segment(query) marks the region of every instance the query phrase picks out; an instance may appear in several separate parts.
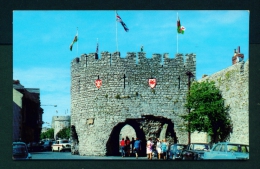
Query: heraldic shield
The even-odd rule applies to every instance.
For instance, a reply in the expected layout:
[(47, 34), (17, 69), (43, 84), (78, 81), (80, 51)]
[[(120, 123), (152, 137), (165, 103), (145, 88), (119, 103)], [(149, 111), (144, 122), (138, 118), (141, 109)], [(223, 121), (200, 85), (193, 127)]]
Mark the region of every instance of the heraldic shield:
[(97, 86), (98, 90), (100, 88), (102, 84), (102, 80), (98, 79), (95, 81), (96, 88)]
[(152, 89), (153, 88), (156, 86), (156, 79), (149, 79), (148, 83), (149, 81), (149, 85)]

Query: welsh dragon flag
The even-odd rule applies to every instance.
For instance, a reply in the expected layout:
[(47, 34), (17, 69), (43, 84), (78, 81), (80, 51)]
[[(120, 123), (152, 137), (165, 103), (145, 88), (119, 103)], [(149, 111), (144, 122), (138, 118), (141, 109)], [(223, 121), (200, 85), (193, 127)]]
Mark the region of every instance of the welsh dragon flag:
[(178, 16), (177, 25), (177, 32), (183, 34), (184, 34), (185, 28), (183, 25), (182, 27), (181, 24)]

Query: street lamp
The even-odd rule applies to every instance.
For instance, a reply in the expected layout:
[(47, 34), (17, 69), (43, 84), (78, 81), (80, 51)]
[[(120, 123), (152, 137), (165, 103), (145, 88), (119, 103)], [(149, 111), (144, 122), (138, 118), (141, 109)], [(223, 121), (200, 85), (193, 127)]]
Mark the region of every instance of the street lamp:
[(43, 106), (52, 106), (57, 107), (57, 105), (40, 105)]
[[(195, 76), (191, 73), (193, 72), (188, 71), (189, 72), (186, 72), (187, 77), (188, 75), (188, 93), (190, 96), (190, 90), (191, 78)], [(188, 144), (190, 144), (190, 140), (191, 140), (190, 136), (191, 136), (189, 125), (190, 125), (190, 123), (188, 120)], [(188, 108), (188, 115), (190, 112), (190, 108)]]

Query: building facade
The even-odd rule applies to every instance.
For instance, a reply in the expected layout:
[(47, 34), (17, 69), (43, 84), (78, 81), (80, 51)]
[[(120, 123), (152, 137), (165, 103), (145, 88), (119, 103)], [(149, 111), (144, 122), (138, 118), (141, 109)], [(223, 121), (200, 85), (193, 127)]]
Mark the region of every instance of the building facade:
[(21, 139), (21, 127), (22, 123), (21, 122), (22, 116), (21, 112), (22, 108), (22, 100), (23, 94), (19, 92), (13, 88), (13, 142), (18, 141)]
[[(20, 84), (19, 80), (14, 80), (13, 82), (14, 94), (13, 101), (14, 105), (13, 114), (14, 114), (13, 118), (14, 124), (13, 122), (14, 128), (13, 127), (14, 133), (17, 133), (17, 126), (19, 126), (19, 136), (20, 136), (19, 140), (24, 142), (27, 143), (32, 142), (36, 142), (40, 141), (40, 137), (42, 126), (42, 118), (43, 110), (40, 106), (40, 89), (38, 88), (26, 88)], [(21, 106), (17, 106), (17, 101), (18, 99)], [(18, 91), (21, 94), (17, 94)], [(16, 139), (16, 135), (15, 138), (13, 139)]]

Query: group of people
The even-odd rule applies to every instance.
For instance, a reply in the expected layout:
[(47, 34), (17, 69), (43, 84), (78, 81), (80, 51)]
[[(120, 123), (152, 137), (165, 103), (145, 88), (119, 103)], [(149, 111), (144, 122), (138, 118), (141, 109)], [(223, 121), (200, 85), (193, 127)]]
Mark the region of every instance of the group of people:
[[(167, 157), (168, 143), (167, 144), (166, 139), (161, 140), (158, 138), (157, 137), (156, 144), (152, 141), (152, 138), (149, 138), (146, 145), (146, 150), (147, 156), (149, 160), (152, 160), (153, 152), (154, 148), (156, 149), (158, 156), (157, 154), (158, 159), (161, 159), (162, 156), (166, 161)], [(121, 153), (122, 157), (129, 156), (130, 156), (130, 150), (132, 150), (132, 153), (134, 153), (137, 159), (141, 149), (141, 140), (138, 139), (140, 138), (136, 138), (135, 141), (133, 137), (131, 141), (130, 140), (126, 135), (126, 139), (122, 138), (121, 142), (120, 140), (120, 145)], [(130, 147), (131, 144), (131, 148)]]
[[(126, 136), (126, 139), (122, 138), (121, 142), (120, 140), (120, 145), (121, 153), (122, 157), (129, 156), (130, 156), (130, 150), (132, 147), (132, 153), (134, 153), (137, 159), (139, 154), (139, 153), (141, 149), (141, 140), (138, 139), (140, 138), (136, 138), (135, 141), (133, 137), (131, 142), (129, 138), (129, 137)], [(130, 145), (132, 145), (131, 147), (130, 149)]]
[(147, 147), (146, 145), (147, 149), (147, 155), (149, 160), (153, 160), (152, 159), (153, 154), (152, 156), (154, 146), (157, 152), (157, 155), (158, 159), (161, 159), (161, 155), (165, 161), (167, 158), (168, 142), (167, 144), (166, 139), (160, 140), (158, 137), (156, 141), (156, 146), (152, 140), (152, 138), (149, 138), (147, 142)]

